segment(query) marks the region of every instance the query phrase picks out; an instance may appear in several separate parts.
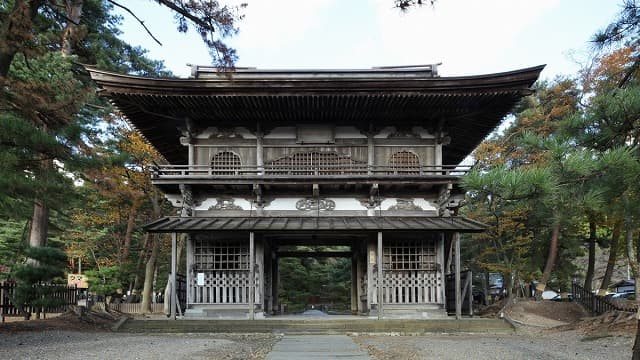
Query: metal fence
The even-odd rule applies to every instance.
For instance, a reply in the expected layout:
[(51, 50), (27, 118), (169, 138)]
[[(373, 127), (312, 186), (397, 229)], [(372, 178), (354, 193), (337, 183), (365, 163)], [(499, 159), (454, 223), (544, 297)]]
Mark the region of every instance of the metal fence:
[(592, 292), (588, 291), (578, 284), (574, 282), (572, 285), (573, 301), (579, 303), (594, 315), (599, 315), (609, 311), (613, 311), (638, 312), (638, 305), (623, 299), (613, 299), (603, 296), (599, 296)]

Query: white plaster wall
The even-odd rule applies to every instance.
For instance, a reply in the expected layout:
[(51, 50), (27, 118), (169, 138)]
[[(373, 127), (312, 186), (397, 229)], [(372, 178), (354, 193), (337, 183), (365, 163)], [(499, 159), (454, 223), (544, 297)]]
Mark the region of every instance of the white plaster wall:
[(431, 139), (435, 138), (435, 135), (432, 134), (422, 127), (418, 126), (414, 127), (413, 126), (412, 130), (414, 133), (419, 134), (421, 138), (426, 139)]
[(213, 198), (207, 198), (206, 200), (202, 201), (200, 205), (195, 208), (195, 210), (208, 210), (210, 207), (215, 205), (216, 204), (216, 200)]
[[(412, 199), (414, 204), (422, 208), (422, 210), (426, 210), (433, 211), (438, 209), (427, 200), (423, 198), (410, 198)], [(383, 200), (381, 204), (381, 208), (384, 210), (389, 210), (390, 207), (397, 205), (397, 198), (388, 198)]]
[(252, 206), (251, 202), (243, 198), (234, 198), (234, 204), (239, 206), (244, 210), (249, 210), (253, 207)]
[(354, 198), (329, 198), (329, 199), (334, 201), (336, 205), (335, 210), (364, 210), (367, 208), (361, 204), (360, 201)]
[[(197, 139), (208, 139), (212, 137), (216, 137), (219, 131), (218, 127), (208, 127), (196, 136)], [(237, 134), (237, 138), (250, 139), (254, 139), (257, 137), (244, 127), (235, 127), (233, 131)]]
[(438, 209), (437, 208), (424, 198), (413, 198), (414, 204), (421, 207), (424, 210), (430, 210), (434, 211)]
[(379, 133), (374, 136), (374, 138), (386, 138), (391, 134), (395, 132), (395, 127), (391, 126), (390, 126), (383, 128)]
[[(306, 198), (300, 197), (293, 198), (278, 198), (272, 201), (269, 205), (265, 207), (265, 210), (296, 210), (296, 202)], [(354, 198), (323, 198), (329, 200), (333, 200), (336, 206), (334, 210), (366, 210), (366, 208), (360, 202), (360, 201)]]
[(237, 127), (235, 131), (236, 131), (237, 135), (238, 133), (242, 138), (247, 139), (256, 139), (256, 135), (250, 132), (250, 130), (244, 127)]
[(266, 139), (296, 139), (296, 128), (294, 127), (276, 127), (263, 137)]
[(179, 194), (165, 194), (165, 198), (175, 207), (182, 207), (182, 196)]
[(356, 127), (350, 126), (336, 126), (335, 129), (335, 137), (336, 139), (343, 138), (351, 139), (356, 138), (366, 138), (366, 136), (359, 131)]
[(277, 198), (272, 201), (269, 205), (265, 207), (265, 210), (296, 210), (295, 204), (301, 198)]
[(397, 203), (396, 198), (388, 198), (383, 200), (378, 208), (382, 208), (384, 210), (388, 210), (389, 208)]

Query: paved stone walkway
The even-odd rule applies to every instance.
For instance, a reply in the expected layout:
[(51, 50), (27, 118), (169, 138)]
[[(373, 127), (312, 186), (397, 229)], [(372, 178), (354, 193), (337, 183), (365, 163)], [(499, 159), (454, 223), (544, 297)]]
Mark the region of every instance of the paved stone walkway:
[(272, 350), (267, 356), (266, 360), (282, 360), (301, 359), (310, 360), (333, 359), (366, 360), (371, 360), (367, 353), (360, 350), (360, 349), (349, 336), (343, 335), (286, 335), (274, 346)]

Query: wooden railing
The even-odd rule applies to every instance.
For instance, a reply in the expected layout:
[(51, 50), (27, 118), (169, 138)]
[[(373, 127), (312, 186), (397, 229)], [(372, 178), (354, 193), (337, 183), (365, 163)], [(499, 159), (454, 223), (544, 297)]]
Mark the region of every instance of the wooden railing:
[(316, 166), (282, 165), (213, 167), (208, 165), (159, 165), (154, 170), (154, 178), (195, 177), (193, 178), (210, 177), (264, 176), (274, 177), (303, 176), (334, 176), (338, 175), (391, 176), (462, 176), (470, 171), (471, 166), (447, 165), (428, 165), (407, 167), (395, 166), (373, 166), (357, 164), (347, 165), (328, 165)]
[(588, 291), (578, 284), (574, 282), (572, 285), (573, 301), (582, 305), (594, 315), (599, 315), (609, 311), (614, 311), (637, 312), (638, 310), (637, 305), (625, 300), (623, 301), (615, 301), (618, 299), (613, 299), (606, 297), (597, 295), (592, 292)]

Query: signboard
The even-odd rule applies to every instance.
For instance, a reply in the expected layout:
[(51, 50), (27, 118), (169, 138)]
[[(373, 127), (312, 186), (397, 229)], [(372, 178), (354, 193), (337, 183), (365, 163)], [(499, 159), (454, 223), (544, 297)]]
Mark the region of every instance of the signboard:
[(84, 289), (88, 288), (88, 285), (87, 276), (82, 274), (68, 274), (68, 278), (67, 285), (70, 286), (74, 286), (74, 284), (77, 288)]
[(197, 273), (197, 286), (204, 286), (205, 284), (204, 273)]

